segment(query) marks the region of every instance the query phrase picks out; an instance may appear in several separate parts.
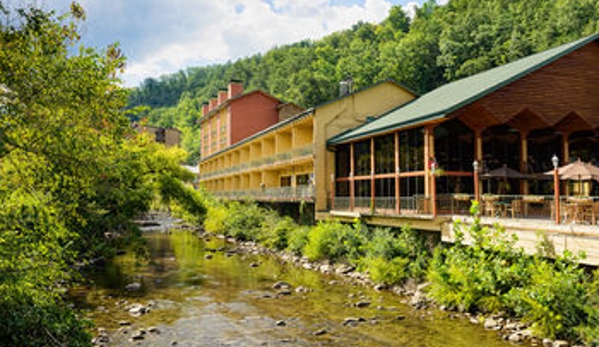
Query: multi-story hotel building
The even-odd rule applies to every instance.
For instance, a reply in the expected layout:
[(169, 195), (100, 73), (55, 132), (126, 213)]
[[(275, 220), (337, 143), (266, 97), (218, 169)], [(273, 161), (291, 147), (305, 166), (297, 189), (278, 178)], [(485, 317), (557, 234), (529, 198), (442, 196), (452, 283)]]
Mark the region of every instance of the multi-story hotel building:
[[(219, 106), (215, 101), (212, 109), (207, 108), (202, 125), (204, 148), (200, 164), (200, 179), (205, 189), (220, 196), (231, 198), (249, 198), (257, 200), (289, 202), (302, 200), (315, 203), (316, 209), (325, 210), (330, 197), (334, 170), (333, 153), (327, 150), (326, 139), (346, 131), (377, 117), (387, 111), (414, 98), (412, 92), (392, 81), (385, 81), (361, 90), (343, 95), (337, 99), (317, 106), (288, 118), (282, 116), (277, 119), (271, 111), (283, 103), (257, 90), (246, 95), (259, 95), (270, 107), (265, 107), (263, 116), (254, 108), (239, 108), (240, 112), (237, 116), (228, 115), (236, 110), (230, 107), (245, 96), (233, 94)], [(260, 121), (250, 131), (249, 126), (257, 117)], [(242, 130), (247, 134), (244, 139), (239, 137)], [(264, 127), (270, 121), (272, 125)]]

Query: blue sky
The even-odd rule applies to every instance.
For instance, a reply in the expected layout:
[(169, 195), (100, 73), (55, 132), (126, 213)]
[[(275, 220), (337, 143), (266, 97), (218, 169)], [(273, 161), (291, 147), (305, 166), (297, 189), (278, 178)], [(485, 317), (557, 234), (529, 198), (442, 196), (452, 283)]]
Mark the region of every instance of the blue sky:
[[(332, 32), (348, 28), (357, 21), (378, 22), (384, 19), (392, 5), (403, 5), (408, 11), (423, 0), (77, 0), (85, 9), (87, 17), (80, 30), (84, 44), (100, 48), (118, 42), (127, 58), (127, 66), (122, 78), (126, 86), (135, 86), (148, 77), (156, 77), (192, 66), (202, 66), (234, 60), (266, 51), (275, 46), (292, 43), (304, 39), (318, 39)], [(65, 12), (72, 0), (19, 0), (42, 4), (47, 9), (54, 9), (59, 13)], [(438, 0), (441, 4), (447, 0)]]

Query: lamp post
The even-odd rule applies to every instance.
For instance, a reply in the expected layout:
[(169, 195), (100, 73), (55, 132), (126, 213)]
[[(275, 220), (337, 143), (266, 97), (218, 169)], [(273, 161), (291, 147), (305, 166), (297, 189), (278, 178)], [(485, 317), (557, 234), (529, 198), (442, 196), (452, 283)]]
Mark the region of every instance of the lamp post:
[(431, 176), (432, 174), (431, 181), (431, 191), (432, 215), (434, 219), (437, 215), (437, 211), (436, 194), (436, 163), (432, 161), (431, 166)]
[(473, 163), (474, 184), (474, 187), (475, 201), (480, 202), (480, 191), (479, 172), (479, 162), (476, 160), (474, 160)]
[(558, 172), (558, 168), (559, 160), (555, 153), (551, 159), (554, 169), (554, 204), (555, 218), (555, 222), (558, 226), (561, 222), (560, 201), (560, 190)]

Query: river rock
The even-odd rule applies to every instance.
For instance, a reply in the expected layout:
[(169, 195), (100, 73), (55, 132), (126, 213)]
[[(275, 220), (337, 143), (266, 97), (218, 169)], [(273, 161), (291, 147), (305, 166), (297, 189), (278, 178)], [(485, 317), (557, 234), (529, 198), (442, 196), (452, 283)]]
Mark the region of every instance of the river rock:
[(520, 332), (516, 332), (514, 333), (513, 333), (508, 336), (508, 340), (511, 342), (515, 343), (519, 343), (523, 341), (524, 339), (521, 333)]
[(354, 304), (354, 306), (358, 308), (362, 308), (370, 306), (370, 302), (368, 301), (359, 301)]
[(131, 325), (131, 322), (127, 321), (123, 321), (125, 320), (121, 321), (118, 322), (119, 326), (127, 326)]
[(208, 259), (208, 260), (213, 258), (213, 255), (211, 254), (207, 254), (203, 257), (206, 259)]
[(331, 273), (333, 268), (330, 264), (323, 264), (319, 267), (319, 271), (326, 274)]
[(360, 322), (365, 322), (366, 320), (362, 317), (349, 317), (345, 318), (343, 323), (342, 324), (342, 325), (347, 326), (353, 326), (357, 325)]
[(484, 328), (488, 330), (500, 330), (501, 328), (501, 323), (497, 320), (491, 317), (488, 318), (484, 320)]
[(250, 263), (249, 266), (253, 268), (255, 268), (259, 266), (259, 264), (254, 262), (252, 263)]
[(354, 267), (349, 265), (341, 264), (336, 269), (336, 273), (341, 274), (347, 274), (353, 271), (354, 269)]
[(145, 333), (138, 332), (134, 334), (131, 338), (132, 341), (136, 341), (143, 340), (145, 337)]
[(377, 291), (381, 291), (387, 289), (388, 287), (384, 284), (377, 284), (372, 288)]
[(286, 322), (281, 320), (279, 321), (278, 321), (274, 324), (277, 326), (286, 326)]
[(133, 282), (133, 283), (128, 284), (125, 286), (125, 290), (130, 291), (136, 291), (140, 290), (142, 285), (141, 284), (137, 282)]
[(288, 283), (284, 281), (279, 281), (275, 283), (274, 283), (272, 287), (272, 288), (277, 290), (280, 289), (287, 289), (291, 288), (291, 285)]
[(297, 293), (307, 293), (311, 291), (311, 289), (307, 287), (303, 286), (300, 286), (295, 289), (296, 294)]
[(160, 334), (160, 330), (156, 327), (152, 326), (153, 327), (148, 328), (148, 332), (155, 334)]
[(428, 304), (428, 301), (426, 297), (423, 293), (418, 291), (414, 294), (410, 300), (409, 304), (416, 309), (419, 310), (426, 308)]
[(550, 339), (545, 338), (545, 339), (542, 340), (542, 345), (545, 347), (553, 347), (553, 341)]
[(129, 313), (130, 314), (134, 316), (139, 316), (143, 314), (147, 313), (148, 310), (144, 305), (140, 304), (134, 304), (130, 306), (127, 309)]
[(552, 347), (569, 347), (569, 343), (567, 341), (563, 340), (556, 340), (555, 342), (554, 340)]
[(325, 329), (320, 329), (316, 331), (312, 335), (319, 336), (323, 335), (329, 332)]

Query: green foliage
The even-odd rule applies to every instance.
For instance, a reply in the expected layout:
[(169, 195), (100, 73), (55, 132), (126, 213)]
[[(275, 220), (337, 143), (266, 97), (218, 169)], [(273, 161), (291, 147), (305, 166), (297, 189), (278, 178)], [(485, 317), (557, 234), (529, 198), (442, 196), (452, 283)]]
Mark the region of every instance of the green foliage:
[(116, 76), (124, 67), (124, 59), (116, 45), (101, 51), (77, 46), (79, 37), (77, 25), (86, 16), (82, 8), (74, 2), (71, 7), (72, 13), (60, 17), (34, 7), (16, 9), (0, 0), (0, 178), (0, 321), (2, 341), (19, 341), (14, 345), (27, 346), (54, 345), (89, 345), (90, 341), (83, 324), (61, 299), (66, 286), (76, 278), (71, 265), (99, 256), (110, 256), (118, 245), (139, 236), (139, 232), (130, 221), (148, 210), (153, 196), (162, 193), (162, 199), (182, 211), (201, 219), (203, 210), (200, 197), (182, 184), (192, 176), (178, 167), (185, 153), (172, 153), (142, 136), (132, 136), (128, 120), (123, 113), (127, 95)]
[(224, 226), (226, 221), (229, 216), (229, 211), (225, 205), (215, 200), (211, 200), (207, 205), (207, 214), (206, 219), (204, 225), (206, 231), (210, 233), (224, 233), (225, 231)]
[(228, 208), (229, 211), (227, 219), (223, 222), (223, 228), (225, 235), (241, 240), (250, 241), (259, 241), (262, 229), (262, 225), (266, 218), (263, 210), (256, 203), (242, 203), (236, 201), (229, 203)]
[(287, 250), (297, 255), (301, 255), (308, 242), (308, 236), (311, 228), (307, 226), (299, 226), (290, 232), (292, 233), (287, 236), (288, 242)]
[(85, 346), (90, 346), (91, 337), (87, 331), (90, 326), (88, 322), (75, 315), (72, 310), (63, 305), (57, 305), (51, 302), (45, 303), (35, 303), (27, 296), (10, 292), (0, 289), (3, 299), (0, 303), (0, 321), (4, 324), (0, 332), (0, 344), (4, 346), (70, 346), (74, 347)]
[(587, 322), (588, 309), (584, 311), (588, 304), (588, 298), (586, 294), (588, 283), (588, 278), (583, 269), (576, 265), (574, 258), (567, 254), (563, 257), (559, 257), (554, 263), (538, 258), (529, 265), (528, 271), (530, 280), (528, 284), (520, 288), (514, 288), (511, 297), (515, 298), (514, 306), (532, 326), (533, 330), (540, 336), (546, 336), (550, 338), (560, 337), (572, 340), (578, 338), (575, 329)]
[(530, 260), (521, 249), (515, 248), (515, 239), (508, 236), (502, 227), (497, 226), (493, 228), (481, 227), (479, 219), (475, 218), (468, 231), (468, 237), (471, 241), (471, 246), (466, 246), (460, 243), (465, 236), (462, 230), (463, 226), (458, 222), (454, 227), (457, 237), (456, 246), (436, 250), (429, 272), (428, 279), (432, 283), (429, 294), (437, 301), (448, 306), (461, 307), (467, 310), (474, 309), (480, 309), (493, 312), (505, 307), (504, 296), (512, 287), (519, 287), (526, 283), (529, 279), (527, 270)]
[(396, 257), (389, 260), (382, 257), (376, 257), (374, 258), (366, 258), (364, 261), (371, 279), (378, 283), (383, 283), (392, 285), (395, 284), (400, 284), (411, 277), (409, 270), (410, 258)]
[(423, 279), (430, 256), (430, 252), (426, 246), (424, 238), (414, 231), (408, 228), (397, 231), (387, 228), (375, 228), (369, 237), (364, 247), (365, 260), (361, 266), (370, 273), (372, 279), (378, 282), (383, 282), (389, 284), (399, 284), (408, 278)]
[(260, 242), (266, 247), (278, 250), (283, 250), (288, 247), (290, 235), (299, 227), (290, 217), (281, 217), (273, 211), (271, 211), (264, 217), (266, 217), (261, 226)]
[(334, 261), (343, 259), (354, 263), (360, 256), (362, 251), (362, 246), (365, 242), (364, 232), (360, 224), (352, 226), (336, 221), (328, 221), (326, 222), (321, 222), (311, 229), (308, 235), (308, 242), (305, 247), (303, 253), (311, 260), (329, 259)]

